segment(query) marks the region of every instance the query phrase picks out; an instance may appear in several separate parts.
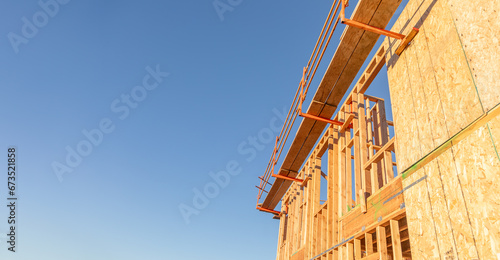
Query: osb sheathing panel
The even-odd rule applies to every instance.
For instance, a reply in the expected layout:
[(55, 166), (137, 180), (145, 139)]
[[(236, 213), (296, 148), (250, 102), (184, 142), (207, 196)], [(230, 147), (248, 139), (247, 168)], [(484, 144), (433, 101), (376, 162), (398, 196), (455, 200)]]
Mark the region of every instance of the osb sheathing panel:
[(446, 196), (444, 192), (440, 176), (440, 169), (436, 160), (435, 160), (424, 166), (424, 172), (427, 176), (426, 183), (431, 205), (432, 213), (439, 250), (442, 259), (457, 259), (457, 250), (454, 239), (449, 212), (446, 203)]
[[(455, 162), (463, 193), (467, 207), (478, 252), (480, 259), (496, 259), (500, 254), (500, 164), (487, 124), (477, 130), (471, 135), (457, 144), (452, 149), (455, 158)], [(500, 116), (492, 121), (500, 120)]]
[(454, 23), (458, 32), (464, 50), (479, 93), (480, 99), (486, 111), (490, 109), (500, 102), (500, 38), (498, 32), (500, 32), (500, 0), (477, 0), (473, 1), (455, 0), (447, 0), (449, 8), (454, 19)]
[[(435, 148), (433, 140), (432, 131), (428, 108), (427, 100), (420, 69), (419, 62), (419, 54), (423, 50), (414, 44), (412, 44), (402, 53), (400, 62), (405, 62), (407, 68), (409, 83), (407, 93), (411, 98), (413, 102), (413, 107), (406, 107), (406, 110), (413, 109), (417, 120), (418, 136), (421, 154), (425, 155)], [(403, 33), (407, 34), (413, 26), (417, 25), (420, 20), (421, 15), (418, 9), (420, 5), (421, 0), (419, 1), (410, 1), (401, 14), (400, 19), (408, 21), (407, 26), (404, 28)], [(421, 45), (425, 38), (421, 36), (416, 38), (415, 41), (418, 41)]]
[[(493, 142), (495, 146), (497, 154), (498, 155), (500, 156), (500, 153), (499, 155), (500, 149), (500, 118), (497, 117), (489, 122), (487, 125), (489, 127), (493, 140)], [(500, 159), (500, 157), (499, 156), (499, 161)]]
[(432, 3), (424, 14), (425, 19), (422, 24), (422, 30), (427, 40), (432, 64), (438, 87), (439, 93), (443, 106), (446, 119), (446, 124), (450, 135), (453, 135), (477, 118), (483, 113), (464, 53), (461, 46), (451, 15), (444, 0), (438, 0)]
[[(421, 81), (420, 85), (424, 94), (424, 99), (419, 101), (424, 103), (427, 114), (429, 123), (422, 133), (423, 137), (427, 139), (425, 143), (433, 142), (431, 148), (427, 145), (422, 147), (424, 155), (450, 138), (450, 136), (446, 127), (444, 111), (440, 96), (437, 82), (434, 73), (433, 66), (424, 30), (423, 28), (421, 34), (414, 39), (405, 54), (411, 59), (407, 66), (416, 68), (420, 71), (414, 73), (414, 78)], [(405, 10), (407, 17), (413, 17), (404, 32), (407, 33), (412, 26), (420, 28), (428, 12), (434, 5), (432, 1), (428, 0), (425, 1), (420, 0), (409, 2)]]
[[(438, 247), (435, 227), (431, 212), (431, 206), (427, 189), (426, 179), (420, 180), (425, 174), (424, 169), (421, 169), (411, 175), (403, 181), (403, 187), (407, 187), (412, 186), (404, 191), (404, 195), (406, 208), (406, 212), (412, 257), (414, 259), (439, 259), (439, 251)], [(415, 184), (418, 180), (419, 182)]]
[[(497, 259), (500, 255), (500, 201), (500, 159), (494, 147), (498, 147), (498, 139), (500, 135), (500, 115), (487, 124), (481, 127), (470, 135), (421, 169), (413, 174), (403, 181), (405, 188), (425, 176), (425, 180), (405, 190), (405, 199), (412, 250), (412, 254), (417, 254), (424, 259), (432, 257), (415, 251), (421, 248), (432, 247), (435, 241), (438, 245), (439, 255), (444, 259)], [(424, 226), (433, 231), (434, 235), (424, 232)], [(423, 212), (428, 212), (429, 216), (425, 217)], [(425, 188), (422, 183), (426, 184)]]
[(468, 210), (462, 193), (462, 189), (456, 168), (453, 155), (452, 150), (448, 150), (435, 160), (433, 162), (437, 161), (441, 180), (439, 184), (442, 185), (445, 194), (446, 204), (446, 208), (442, 209), (448, 211), (450, 221), (452, 226), (453, 234), (452, 240), (454, 241), (459, 259), (473, 259), (477, 258), (477, 252), (471, 226), (469, 220)]
[[(477, 26), (485, 21), (489, 23), (489, 28), (482, 28), (483, 32), (498, 27), (498, 11), (498, 1), (489, 2), (457, 3), (464, 1), (444, 0), (410, 0), (408, 4), (392, 30), (407, 34), (411, 27), (418, 27), (420, 31), (411, 44), (399, 58), (389, 53), (388, 64), (389, 81), (398, 141), (397, 153), (398, 165), (402, 171), (421, 157), (414, 158), (420, 152), (426, 154), (466, 126), (483, 113), (483, 108), (477, 93), (481, 96), (481, 100), (485, 108), (489, 109), (500, 101), (498, 94), (500, 90), (498, 78), (499, 60), (498, 41), (495, 36), (487, 40), (487, 44), (493, 44), (485, 49), (484, 53), (476, 49), (468, 51), (465, 38), (470, 41), (478, 40), (473, 31), (464, 32), (460, 31), (458, 15), (472, 19)], [(420, 222), (410, 224), (412, 252), (425, 259), (440, 256), (445, 258), (452, 257), (463, 259), (496, 259), (498, 252), (500, 235), (497, 227), (500, 223), (488, 221), (492, 219), (499, 220), (499, 204), (493, 198), (500, 198), (499, 175), (498, 155), (494, 148), (500, 146), (500, 120), (492, 120), (489, 124), (490, 130), (485, 126), (483, 131), (479, 130), (467, 139), (472, 140), (472, 136), (479, 135), (474, 142), (478, 149), (460, 157), (454, 154), (460, 148), (467, 152), (467, 147), (464, 142), (448, 151), (403, 182), (407, 185), (426, 175), (426, 188), (420, 183), (405, 193), (408, 217)], [(427, 226), (435, 235), (417, 233), (422, 226)], [(417, 212), (431, 212), (431, 217), (419, 219)], [(436, 251), (428, 255), (423, 255), (421, 249), (427, 247)], [(484, 178), (485, 170), (490, 174), (495, 173), (497, 178)], [(479, 79), (488, 82), (488, 87), (481, 88)], [(464, 11), (466, 5), (478, 5)], [(491, 136), (488, 140), (486, 134), (491, 132)], [(471, 170), (474, 174), (463, 173)], [(430, 240), (422, 239), (423, 235)], [(423, 198), (428, 197), (427, 203)], [(493, 22), (492, 15), (496, 15)]]
[(403, 170), (431, 151), (483, 114), (483, 110), (481, 106), (468, 64), (449, 9), (445, 0), (410, 0), (407, 6), (395, 24), (392, 30), (408, 33), (414, 26), (421, 30), (412, 43), (399, 58), (394, 52), (399, 42), (389, 41), (392, 46), (387, 56), (388, 74), (392, 105), (395, 112), (394, 116), (397, 139), (398, 167)]
[[(496, 155), (498, 160), (500, 161), (500, 153), (499, 155), (500, 149), (500, 117), (496, 117), (496, 118), (490, 121), (487, 125), (487, 128), (488, 126), (492, 137)], [(492, 241), (494, 241), (494, 249), (497, 255), (498, 259), (500, 259), (500, 237), (497, 232), (497, 236), (492, 236)], [(497, 204), (497, 214), (498, 212), (498, 206)]]
[[(401, 55), (406, 58), (408, 69), (411, 75), (410, 79), (412, 92), (414, 98), (415, 110), (419, 119), (418, 123), (419, 129), (420, 147), (425, 155), (450, 137), (446, 127), (444, 114), (437, 83), (434, 75), (432, 62), (423, 28), (421, 37), (416, 37), (409, 48)], [(472, 259), (476, 252), (473, 242), (471, 230), (467, 217), (467, 212), (463, 200), (456, 198), (455, 193), (447, 196), (443, 186), (447, 186), (449, 192), (456, 192), (458, 189), (450, 190), (449, 184), (443, 185), (440, 170), (437, 161), (433, 161), (426, 166), (424, 170), (427, 175), (427, 181), (429, 196), (432, 207), (432, 214), (436, 232), (440, 255), (445, 259), (452, 257), (453, 259), (457, 258), (457, 254), (460, 259)], [(415, 25), (420, 26), (425, 20), (430, 10), (436, 5), (434, 1), (409, 1), (401, 17), (406, 17), (409, 21), (409, 27)], [(450, 218), (450, 214), (447, 205), (447, 197), (453, 198), (454, 203), (461, 206), (453, 205), (453, 212), (454, 218)], [(457, 174), (453, 176), (444, 176), (452, 184), (458, 183)], [(457, 245), (460, 249), (457, 253)], [(408, 28), (403, 32), (407, 33)]]
[[(388, 39), (386, 43), (389, 47), (389, 51), (387, 57), (387, 62), (388, 78), (390, 89), (391, 101), (393, 109), (393, 114), (396, 136), (396, 153), (404, 156), (396, 156), (397, 163), (399, 169), (405, 169), (424, 155), (420, 153), (417, 123), (417, 118), (413, 108), (414, 106), (412, 96), (407, 93), (410, 91), (410, 84), (408, 74), (408, 69), (403, 57), (400, 57), (394, 54), (397, 47), (398, 42), (394, 40)], [(404, 26), (404, 21), (397, 20), (393, 30), (397, 31)], [(414, 138), (407, 138), (412, 135)], [(399, 86), (397, 87), (390, 87), (392, 86)]]

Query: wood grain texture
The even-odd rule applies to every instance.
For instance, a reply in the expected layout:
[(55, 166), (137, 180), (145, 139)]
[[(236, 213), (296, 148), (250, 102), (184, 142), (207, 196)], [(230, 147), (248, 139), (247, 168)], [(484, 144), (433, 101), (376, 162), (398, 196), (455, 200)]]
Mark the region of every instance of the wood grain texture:
[(293, 260), (301, 260), (305, 259), (304, 252), (304, 248), (302, 248), (296, 252), (292, 255), (290, 259)]
[(378, 259), (383, 260), (387, 260), (388, 258), (387, 246), (386, 239), (386, 232), (385, 227), (379, 226), (376, 228), (377, 244), (377, 250), (379, 257)]
[(492, 119), (487, 125), (491, 134), (494, 146), (496, 150), (496, 152), (499, 157), (498, 159), (500, 160), (500, 118), (496, 117), (497, 118)]
[(405, 201), (409, 234), (412, 258), (417, 259), (439, 259), (439, 251), (435, 229), (431, 211), (432, 210), (427, 189), (426, 180), (419, 180), (426, 176), (423, 168), (408, 177), (403, 180), (403, 187), (407, 187), (413, 185), (404, 192)]
[(362, 231), (363, 227), (367, 228), (369, 226), (382, 220), (385, 220), (387, 216), (399, 209), (404, 200), (403, 199), (403, 194), (398, 194), (402, 189), (401, 177), (396, 178), (389, 184), (384, 187), (375, 194), (369, 197), (367, 201), (367, 213), (361, 213), (361, 207), (358, 206), (342, 219), (342, 227), (344, 231), (343, 237), (350, 237), (358, 232)]
[[(419, 62), (420, 51), (413, 43), (402, 53), (400, 61), (405, 63), (407, 68), (408, 85), (406, 94), (411, 98), (413, 106), (411, 107), (406, 107), (407, 113), (412, 113), (411, 109), (415, 115), (418, 133), (418, 143), (422, 155), (428, 153), (435, 147), (433, 139), (427, 100), (420, 69)], [(404, 34), (409, 33), (410, 29), (417, 25), (421, 18), (418, 11), (419, 4), (420, 0), (409, 1), (409, 2), (399, 18), (404, 21), (406, 26), (402, 29)], [(421, 39), (423, 35), (417, 35), (416, 38)]]
[[(440, 176), (440, 184), (442, 185), (447, 207), (441, 211), (448, 211), (450, 221), (453, 234), (453, 239), (455, 243), (457, 255), (459, 259), (472, 259), (477, 258), (477, 250), (475, 246), (474, 239), (472, 232), (472, 228), (469, 221), (469, 216), (466, 204), (462, 192), (462, 188), (457, 173), (453, 154), (452, 150), (448, 150), (432, 162), (435, 169)], [(437, 167), (433, 164), (437, 162)]]
[[(437, 242), (439, 246), (439, 250), (440, 256), (444, 259), (457, 259), (457, 248), (455, 243), (455, 239), (453, 235), (453, 231), (459, 231), (457, 230), (452, 230), (450, 215), (446, 202), (446, 195), (444, 192), (440, 176), (440, 170), (436, 159), (424, 167), (424, 172), (427, 176), (427, 181), (426, 181), (430, 204), (431, 204), (431, 211), (435, 229)], [(462, 214), (466, 213), (465, 211), (459, 212), (454, 211), (457, 213)]]
[[(425, 103), (430, 124), (431, 138), (433, 142), (432, 149), (445, 142), (450, 136), (445, 123), (446, 118), (444, 112), (438, 88), (438, 84), (434, 73), (433, 66), (426, 38), (426, 31), (422, 24), (425, 20), (427, 11), (433, 7), (434, 0), (412, 0), (407, 4), (408, 17), (413, 17), (411, 25), (420, 28), (420, 32), (414, 39), (407, 53), (411, 55), (414, 59), (414, 62), (410, 62), (411, 66), (417, 67), (419, 71), (415, 76), (420, 78), (421, 84), (425, 97)], [(424, 153), (428, 152), (428, 148), (424, 147)], [(414, 19), (418, 17), (418, 21)]]
[(427, 40), (434, 73), (437, 81), (439, 94), (441, 99), (446, 119), (446, 123), (450, 136), (455, 134), (481, 115), (483, 112), (467, 62), (460, 41), (447, 5), (446, 1), (442, 0), (435, 0), (431, 6), (422, 14), (426, 17), (422, 24), (423, 29)]
[[(455, 28), (452, 17), (444, 0), (414, 0), (409, 2), (407, 6), (391, 30), (406, 33), (414, 26), (420, 27), (421, 32), (415, 37), (414, 41), (400, 57), (393, 54), (397, 44), (393, 40), (389, 40), (391, 48), (387, 58), (388, 72), (392, 104), (394, 109), (395, 127), (398, 138), (398, 155), (398, 166), (403, 170), (420, 158), (422, 154), (427, 154), (482, 114), (483, 112), (461, 43)], [(421, 154), (416, 156), (417, 147), (421, 150)]]
[[(454, 0), (411, 0), (393, 27), (393, 31), (407, 32), (413, 27), (418, 27), (421, 31), (399, 58), (391, 53), (397, 44), (393, 44), (387, 59), (389, 81), (397, 139), (397, 156), (399, 169), (404, 170), (423, 156), (445, 142), (451, 137), (483, 114), (483, 106), (489, 110), (499, 102), (498, 64), (499, 46), (496, 34), (483, 42), (475, 36), (465, 20), (472, 22), (471, 28), (478, 26), (485, 27), (477, 29), (484, 35), (498, 24), (499, 18), (491, 19), (500, 1), (470, 2)], [(499, 161), (494, 148), (495, 137), (488, 139), (483, 135), (483, 141), (476, 140), (476, 147), (488, 147), (488, 141), (493, 150), (487, 151), (475, 151), (462, 159), (464, 165), (460, 165), (454, 152), (465, 143), (462, 141), (430, 163), (402, 182), (406, 185), (426, 175), (425, 180), (405, 192), (410, 238), (413, 257), (426, 259), (436, 257), (467, 259), (481, 258), (489, 259), (496, 246), (485, 246), (488, 240), (486, 233), (498, 236), (495, 223), (484, 221), (485, 215), (498, 217), (495, 212), (484, 212), (484, 208), (499, 208), (498, 205), (483, 206), (472, 213), (468, 206), (479, 197), (498, 196), (493, 190), (498, 187), (489, 188), (496, 178), (470, 177), (483, 171), (493, 164), (492, 159)], [(474, 174), (468, 173), (460, 176), (460, 172), (468, 168), (474, 169)], [(489, 46), (482, 50), (482, 44), (494, 46)], [(493, 203), (491, 199), (484, 203)], [(470, 48), (473, 44), (478, 48)], [(488, 66), (496, 67), (488, 70)], [(419, 148), (422, 152), (417, 155)]]
[[(337, 180), (336, 176), (338, 171), (338, 165), (335, 159), (338, 154), (338, 132), (337, 127), (331, 126), (330, 129), (330, 137), (328, 140), (328, 178), (328, 191), (327, 193), (329, 206), (328, 207), (328, 240), (327, 242), (328, 246), (335, 245), (338, 243), (338, 216), (337, 212), (338, 206), (338, 187)], [(338, 255), (336, 250), (327, 256), (330, 259), (337, 259)]]
[(393, 254), (392, 255), (394, 260), (402, 260), (402, 252), (401, 243), (400, 230), (398, 221), (394, 220), (390, 221), (391, 241)]
[[(421, 152), (419, 143), (420, 139), (418, 135), (417, 115), (415, 113), (413, 99), (411, 95), (411, 84), (410, 84), (408, 68), (403, 56), (401, 57), (394, 54), (397, 47), (397, 41), (388, 39), (388, 46), (391, 46), (388, 53), (387, 62), (388, 76), (395, 129), (397, 138), (396, 153), (400, 155), (396, 157), (399, 170), (405, 170), (413, 163), (423, 156)], [(404, 25), (405, 21), (398, 19), (395, 24), (392, 30), (399, 31)]]
[(478, 130), (451, 149), (453, 150), (457, 172), (461, 185), (468, 211), (470, 220), (472, 227), (478, 253), (480, 259), (495, 259), (500, 253), (500, 203), (498, 199), (500, 196), (500, 160), (498, 159), (487, 125), (478, 129)]
[(452, 0), (447, 0), (450, 11), (459, 36), (472, 74), (483, 106), (486, 111), (490, 109), (500, 102), (500, 37), (498, 32), (500, 32), (500, 1), (496, 0), (480, 0), (474, 1)]

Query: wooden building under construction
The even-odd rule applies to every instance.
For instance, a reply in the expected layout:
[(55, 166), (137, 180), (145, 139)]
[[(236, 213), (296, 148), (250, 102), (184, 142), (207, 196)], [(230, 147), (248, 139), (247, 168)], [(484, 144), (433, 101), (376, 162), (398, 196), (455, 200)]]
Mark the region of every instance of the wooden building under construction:
[[(335, 0), (317, 44), (304, 72), (291, 108), (265, 172), (260, 181), (257, 209), (273, 214), (280, 222), (277, 252), (277, 260), (335, 259), (500, 259), (500, 0), (408, 0), (403, 3), (399, 0)], [(364, 94), (378, 73), (387, 73), (389, 85), (393, 121), (389, 122), (384, 99)], [(344, 30), (339, 43), (319, 85), (309, 87), (335, 28)], [(311, 102), (303, 106), (308, 90), (315, 89)], [(296, 134), (289, 134), (295, 122), (299, 124)], [(345, 8), (354, 8), (349, 18), (345, 17)], [(398, 8), (404, 8), (399, 17), (393, 17)], [(375, 49), (376, 43), (382, 36), (383, 44)], [(391, 20), (395, 21), (391, 28), (386, 28)], [(363, 72), (363, 64), (368, 64)]]

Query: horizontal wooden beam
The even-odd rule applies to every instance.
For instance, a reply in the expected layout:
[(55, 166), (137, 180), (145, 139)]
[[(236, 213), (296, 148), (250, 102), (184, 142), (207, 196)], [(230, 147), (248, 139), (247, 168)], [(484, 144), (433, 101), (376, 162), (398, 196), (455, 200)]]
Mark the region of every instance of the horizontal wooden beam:
[(364, 168), (364, 169), (368, 170), (372, 168), (371, 167), (372, 163), (376, 163), (383, 159), (384, 154), (386, 151), (390, 151), (394, 150), (394, 146), (395, 138), (394, 136), (392, 139), (381, 148), (378, 151), (372, 158), (365, 163)]
[(347, 129), (352, 128), (352, 124), (351, 124), (354, 118), (355, 117), (353, 113), (349, 113), (349, 114), (345, 121), (341, 126), (340, 131), (342, 133), (346, 131)]
[(384, 99), (382, 98), (377, 97), (368, 95), (365, 94), (364, 96), (366, 100), (367, 98), (368, 100), (373, 102), (384, 101)]

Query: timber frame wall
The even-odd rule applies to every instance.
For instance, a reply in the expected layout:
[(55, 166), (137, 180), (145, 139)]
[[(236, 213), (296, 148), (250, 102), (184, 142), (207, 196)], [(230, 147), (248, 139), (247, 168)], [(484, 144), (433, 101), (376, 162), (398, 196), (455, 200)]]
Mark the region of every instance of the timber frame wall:
[[(389, 129), (394, 124), (386, 119), (384, 99), (363, 94), (368, 86), (366, 79), (372, 78), (385, 63), (385, 47), (383, 46), (377, 53), (353, 91), (349, 95), (334, 119), (345, 123), (341, 126), (332, 125), (328, 128), (297, 176), (306, 181), (293, 183), (282, 199), (282, 209), (278, 247), (278, 259), (337, 259), (341, 256), (376, 257), (391, 254), (410, 257), (410, 247), (403, 200), (401, 176), (395, 176), (394, 167), (395, 136), (391, 138)], [(321, 178), (327, 181), (327, 201), (320, 201)], [(327, 174), (321, 170), (321, 163), (327, 164)]]
[[(280, 227), (276, 259), (500, 259), (500, 38), (500, 0), (410, 0), (391, 30), (407, 35), (414, 26), (420, 30), (407, 49), (399, 56), (394, 54), (398, 44), (396, 40), (386, 39), (333, 119), (344, 122), (343, 126), (329, 125), (299, 170), (292, 175), (304, 182), (293, 182), (281, 199)], [(386, 121), (384, 100), (364, 94), (374, 77), (386, 64), (394, 122)], [(321, 181), (327, 181), (327, 200), (321, 201)], [(321, 170), (321, 164), (328, 166), (326, 173)], [(388, 134), (394, 126), (395, 137)]]

